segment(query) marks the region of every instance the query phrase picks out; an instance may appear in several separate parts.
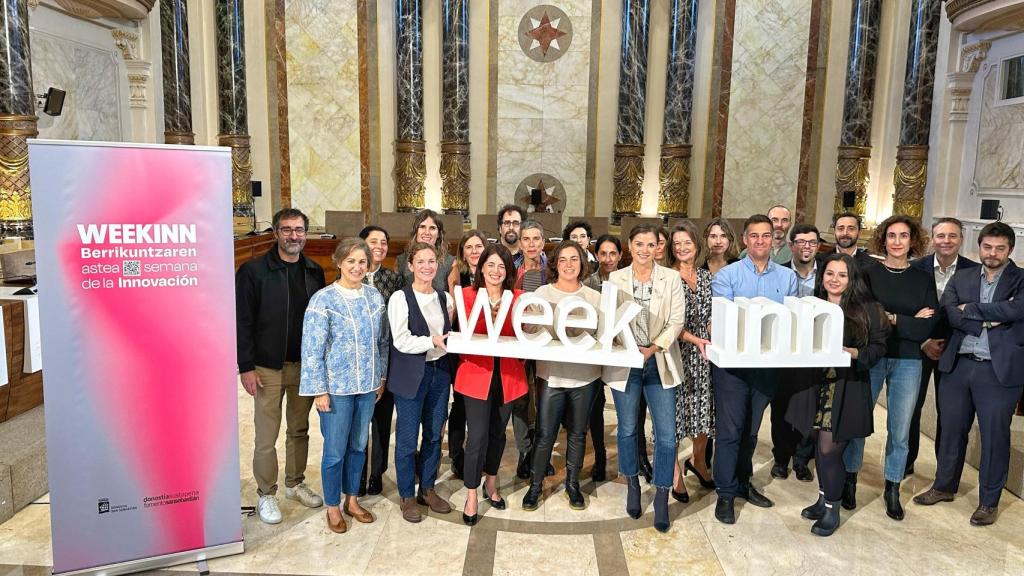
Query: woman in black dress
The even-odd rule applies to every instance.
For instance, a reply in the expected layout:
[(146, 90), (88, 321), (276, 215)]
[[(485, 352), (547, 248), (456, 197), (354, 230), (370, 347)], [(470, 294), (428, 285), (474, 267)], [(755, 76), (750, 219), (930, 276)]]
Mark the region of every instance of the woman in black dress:
[(819, 536), (830, 536), (839, 527), (839, 508), (845, 477), (843, 454), (849, 440), (869, 436), (873, 429), (870, 369), (885, 355), (889, 325), (882, 308), (871, 296), (853, 259), (844, 253), (831, 253), (820, 263), (815, 296), (841, 306), (845, 317), (843, 347), (851, 356), (850, 367), (823, 368), (811, 386), (795, 394), (790, 402), (786, 417), (802, 435), (809, 436), (815, 444), (819, 487), (818, 501), (801, 512), (802, 517), (816, 521), (810, 531)]

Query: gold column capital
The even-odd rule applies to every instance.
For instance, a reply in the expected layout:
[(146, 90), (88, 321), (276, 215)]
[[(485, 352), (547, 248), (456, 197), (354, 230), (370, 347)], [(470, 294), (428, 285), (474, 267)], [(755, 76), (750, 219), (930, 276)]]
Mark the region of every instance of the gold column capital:
[(663, 144), (661, 150), (661, 158), (659, 176), (660, 185), (658, 210), (659, 214), (671, 217), (687, 217), (688, 211), (690, 172), (690, 160), (692, 153), (692, 146), (688, 144)]
[(927, 145), (898, 146), (897, 155), (897, 161), (894, 174), (893, 214), (901, 214), (920, 219), (923, 215), (924, 193), (927, 181), (927, 167), (928, 149)]
[(459, 214), (466, 218), (469, 213), (469, 199), (470, 195), (469, 184), (471, 177), (470, 154), (470, 143), (459, 141), (441, 141), (440, 175), (442, 183), (442, 204), (445, 214)]
[(424, 207), (425, 203), (425, 188), (424, 184), (426, 171), (425, 152), (425, 142), (421, 140), (395, 140), (395, 156), (394, 175), (396, 199), (396, 212), (413, 212)]
[(643, 159), (644, 149), (643, 144), (627, 143), (616, 143), (615, 147), (614, 160), (612, 222), (617, 225), (623, 216), (634, 216), (639, 215), (642, 199), (642, 184), (644, 173)]
[[(837, 166), (835, 178), (836, 193), (834, 203), (834, 215), (850, 210), (859, 215), (863, 222), (866, 213), (867, 195), (867, 188), (870, 178), (868, 169), (871, 150), (871, 146), (838, 146), (837, 151)], [(843, 202), (844, 193), (854, 192), (854, 204), (852, 208), (844, 207)]]
[(0, 235), (6, 236), (11, 235), (33, 238), (31, 194), (28, 165), (28, 151), (27, 138), (38, 136), (37, 117), (26, 115), (0, 115)]
[(231, 147), (232, 178), (233, 230), (235, 235), (242, 235), (254, 230), (254, 203), (251, 187), (252, 166), (250, 144), (251, 137), (247, 134), (218, 134), (218, 145)]

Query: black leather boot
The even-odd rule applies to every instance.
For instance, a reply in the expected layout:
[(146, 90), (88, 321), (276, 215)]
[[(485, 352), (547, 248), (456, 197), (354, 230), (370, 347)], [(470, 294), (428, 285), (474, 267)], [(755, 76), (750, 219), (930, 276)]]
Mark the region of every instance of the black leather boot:
[(539, 501), (542, 495), (542, 483), (532, 483), (528, 491), (524, 496), (522, 503), (523, 510), (530, 511), (534, 511), (538, 509), (539, 505)]
[(653, 470), (652, 465), (645, 450), (642, 450), (638, 456), (638, 468), (639, 474), (643, 476), (647, 484), (651, 483), (653, 475)]
[(904, 511), (900, 501), (900, 482), (885, 481), (884, 499), (886, 508), (886, 514), (891, 518), (898, 521), (904, 520)]
[(565, 482), (565, 494), (570, 503), (570, 507), (575, 510), (582, 510), (586, 508), (586, 503), (583, 495), (580, 489), (579, 480), (579, 470), (567, 469), (567, 476)]
[(857, 481), (858, 477), (857, 473), (847, 472), (841, 500), (842, 504), (842, 507), (848, 510), (853, 510), (857, 507), (856, 496)]
[(819, 496), (817, 502), (803, 509), (801, 513), (802, 517), (809, 520), (819, 520), (825, 515), (825, 501), (823, 492), (819, 492)]
[(592, 469), (591, 478), (595, 482), (603, 482), (607, 480), (606, 463), (607, 458), (605, 450), (595, 450), (594, 464)]
[(627, 478), (627, 498), (626, 509), (627, 513), (631, 518), (636, 519), (640, 518), (642, 514), (642, 510), (640, 502), (641, 496), (639, 478), (638, 476), (632, 476)]
[(669, 488), (658, 487), (654, 498), (653, 505), (655, 516), (654, 526), (657, 531), (664, 533), (669, 530), (670, 524), (668, 510), (668, 496)]
[(811, 532), (816, 535), (826, 537), (832, 535), (840, 525), (840, 501), (834, 502), (825, 502), (823, 505), (823, 516), (816, 521), (811, 528)]

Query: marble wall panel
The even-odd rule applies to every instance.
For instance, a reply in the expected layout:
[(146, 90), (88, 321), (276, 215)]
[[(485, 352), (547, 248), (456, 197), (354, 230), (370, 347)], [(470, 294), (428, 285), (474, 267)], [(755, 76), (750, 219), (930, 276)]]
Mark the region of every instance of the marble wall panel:
[(287, 51), (288, 124), (292, 199), (293, 205), (309, 214), (312, 225), (323, 225), (326, 210), (361, 210), (361, 195), (359, 133), (359, 87), (356, 0), (289, 0), (285, 7), (285, 28)]
[(38, 120), (39, 138), (104, 141), (119, 141), (123, 139), (121, 109), (118, 99), (122, 81), (117, 62), (116, 47), (106, 50), (39, 31), (33, 31), (31, 39), (31, 56), (34, 93), (42, 93), (51, 86), (65, 90), (67, 94), (61, 116), (54, 117), (38, 112)]
[(755, 210), (763, 211), (775, 204), (794, 206), (799, 179), (799, 168), (811, 0), (742, 0), (736, 7), (726, 158), (723, 190), (722, 215), (726, 217), (745, 217)]
[(985, 80), (979, 127), (976, 165), (974, 181), (980, 190), (1017, 190), (1024, 194), (1024, 104), (995, 105), (999, 75), (993, 66)]
[[(592, 1), (586, 0), (545, 1), (527, 0), (499, 0), (498, 5), (498, 29), (491, 32), (497, 50), (497, 123), (496, 204), (513, 202), (516, 188), (523, 178), (536, 172), (550, 173), (561, 181), (567, 193), (567, 206), (559, 206), (569, 215), (584, 215), (585, 200), (587, 127), (589, 112)], [(551, 62), (535, 62), (521, 51), (518, 36), (519, 23), (525, 13), (539, 4), (551, 4), (562, 10), (571, 20), (573, 37), (568, 48), (560, 58)]]

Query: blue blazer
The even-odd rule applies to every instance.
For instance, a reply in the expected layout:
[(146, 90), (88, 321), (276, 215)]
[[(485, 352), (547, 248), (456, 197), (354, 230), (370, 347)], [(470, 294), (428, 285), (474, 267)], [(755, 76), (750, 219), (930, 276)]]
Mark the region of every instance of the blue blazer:
[[(932, 334), (930, 338), (939, 339), (947, 339), (952, 332), (952, 328), (949, 323), (941, 306), (935, 311), (938, 319)], [(912, 262), (911, 266), (919, 269), (927, 273), (932, 279), (934, 284), (935, 274), (935, 255), (933, 253)], [(979, 263), (964, 256), (960, 255), (957, 262), (957, 271), (971, 269), (978, 267)]]
[[(988, 337), (993, 366), (999, 385), (1007, 387), (1020, 387), (1024, 381), (1024, 271), (1011, 260), (1006, 266), (999, 281), (991, 303), (980, 303), (981, 273), (977, 267), (958, 270), (945, 289), (941, 305), (953, 329), (939, 363), (939, 370), (948, 374), (954, 368), (959, 350), (967, 333), (979, 337), (983, 328), (982, 323), (986, 321), (999, 322), (999, 325), (988, 330)], [(966, 304), (962, 312), (958, 307), (962, 304)]]

